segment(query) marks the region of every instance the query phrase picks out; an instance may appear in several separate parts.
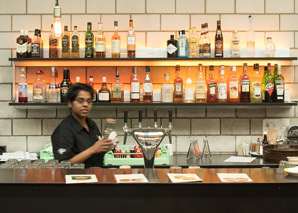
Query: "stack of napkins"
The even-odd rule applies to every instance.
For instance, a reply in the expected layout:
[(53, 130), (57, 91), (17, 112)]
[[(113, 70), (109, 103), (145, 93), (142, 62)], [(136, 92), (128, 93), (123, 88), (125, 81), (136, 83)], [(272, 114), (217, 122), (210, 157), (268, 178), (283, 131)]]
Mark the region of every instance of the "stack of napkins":
[(31, 153), (27, 152), (17, 151), (18, 152), (8, 153), (4, 153), (1, 155), (0, 156), (0, 161), (6, 161), (10, 159), (17, 159), (18, 161), (25, 160), (37, 160), (38, 158), (37, 159), (37, 154), (35, 153)]

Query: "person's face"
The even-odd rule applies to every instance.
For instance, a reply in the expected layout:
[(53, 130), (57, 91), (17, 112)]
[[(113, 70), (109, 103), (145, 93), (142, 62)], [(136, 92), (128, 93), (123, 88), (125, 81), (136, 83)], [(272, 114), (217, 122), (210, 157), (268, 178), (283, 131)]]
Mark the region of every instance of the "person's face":
[(73, 102), (68, 101), (68, 107), (71, 108), (72, 113), (76, 116), (80, 118), (84, 118), (87, 117), (92, 108), (92, 103), (93, 103), (90, 92), (84, 91), (83, 90), (79, 92), (77, 96)]

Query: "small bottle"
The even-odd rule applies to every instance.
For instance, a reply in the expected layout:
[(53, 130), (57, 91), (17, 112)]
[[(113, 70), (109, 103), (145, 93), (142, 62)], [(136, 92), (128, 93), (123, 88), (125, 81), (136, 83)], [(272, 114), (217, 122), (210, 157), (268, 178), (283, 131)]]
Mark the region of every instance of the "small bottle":
[(124, 88), (123, 84), (120, 84), (119, 77), (120, 76), (116, 66), (116, 83), (114, 84), (112, 84), (112, 96), (111, 101), (114, 102), (124, 102)]
[(221, 28), (221, 22), (219, 19), (217, 22), (217, 28), (215, 38), (215, 57), (223, 57), (224, 55), (223, 38), (223, 36)]
[(249, 24), (247, 34), (247, 56), (252, 57), (256, 56), (255, 55), (255, 34), (253, 29), (252, 16), (247, 17), (249, 18)]
[(56, 67), (52, 67), (51, 70), (51, 80), (48, 90), (48, 96), (47, 101), (53, 103), (57, 103), (58, 101), (58, 90), (56, 84), (57, 86), (56, 81)]
[(69, 86), (70, 89), (72, 87), (72, 83), (70, 79), (70, 71), (71, 70), (67, 69), (67, 79)]
[(41, 57), (42, 55), (41, 51), (42, 47), (40, 38), (39, 37), (39, 30), (37, 29), (35, 29), (35, 32), (34, 37), (32, 41), (32, 54), (31, 52), (32, 57)]
[(105, 58), (106, 56), (106, 39), (104, 35), (103, 29), (103, 25), (100, 21), (98, 24), (98, 32), (96, 37), (95, 46), (95, 52), (96, 52), (95, 54), (96, 58)]
[(64, 34), (62, 38), (62, 58), (69, 58), (70, 56), (70, 33), (68, 31), (68, 26), (64, 26)]
[(267, 57), (274, 57), (275, 51), (275, 45), (272, 40), (272, 37), (267, 37), (267, 41), (265, 45), (265, 53)]
[(281, 69), (281, 65), (278, 65), (278, 73), (275, 79), (275, 84), (276, 96), (275, 101), (278, 102), (284, 102), (284, 89), (285, 91), (284, 84), (284, 77), (282, 76)]
[(93, 23), (89, 22), (87, 24), (87, 30), (85, 34), (85, 58), (94, 58), (94, 35), (92, 31), (92, 24)]
[(268, 140), (267, 139), (267, 131), (264, 131), (264, 137), (262, 143), (263, 146), (265, 146), (269, 144)]
[(76, 78), (76, 84), (80, 83), (80, 77), (78, 75)]
[(27, 92), (28, 94), (28, 89), (27, 76), (26, 72), (25, 67), (21, 67), (21, 70), (19, 78), (18, 89), (18, 102), (21, 103), (27, 103), (28, 99)]
[(243, 65), (243, 72), (240, 78), (241, 87), (240, 88), (240, 102), (250, 102), (250, 82), (249, 77), (247, 73), (247, 65), (245, 62)]
[(267, 69), (267, 74), (265, 78), (265, 102), (274, 102), (275, 92), (274, 88), (275, 83), (274, 79), (275, 81), (274, 77), (271, 72), (271, 65), (269, 66), (268, 64)]
[(129, 29), (127, 37), (127, 57), (130, 58), (135, 58), (136, 50), (136, 37), (135, 32), (133, 28), (133, 20), (130, 20), (129, 23)]
[(25, 32), (22, 28), (22, 30), (20, 30), (20, 35), (17, 39), (16, 41), (17, 45), (16, 51), (17, 53), (17, 58), (23, 58), (27, 57), (28, 46), (28, 42), (24, 34), (25, 34)]
[(213, 75), (214, 77), (214, 66), (212, 65), (210, 66), (209, 67), (209, 78), (207, 82), (207, 102), (210, 103), (216, 103), (217, 101), (217, 83), (214, 78)]
[(56, 102), (60, 102), (61, 100), (61, 96), (60, 83), (58, 83), (58, 71), (59, 70), (55, 69), (55, 75), (56, 83), (56, 87), (58, 94), (58, 100), (57, 98), (58, 101)]
[(260, 153), (261, 149), (260, 151), (261, 143), (260, 138), (257, 138), (256, 149), (256, 153), (258, 154), (262, 154)]
[(185, 82), (184, 97), (184, 102), (189, 103), (195, 102), (194, 101), (194, 90), (193, 85), (194, 87), (192, 79), (190, 77), (190, 67), (187, 67), (187, 78)]
[(140, 102), (140, 83), (138, 79), (137, 71), (137, 67), (134, 67), (133, 72), (133, 74), (131, 78), (131, 94), (130, 94), (131, 96), (130, 101), (134, 103), (136, 103)]
[(79, 34), (77, 28), (77, 26), (74, 26), (74, 30), (71, 37), (71, 57), (74, 58), (79, 58), (80, 52), (80, 48), (79, 43), (80, 39), (79, 38)]
[(194, 28), (190, 28), (189, 31), (188, 48), (188, 57), (193, 58), (199, 57), (198, 56), (198, 46), (199, 40), (197, 34), (195, 26)]
[(98, 92), (98, 102), (109, 102), (111, 101), (110, 94), (110, 90), (107, 88), (106, 77), (102, 77), (102, 86), (100, 90)]
[(143, 91), (144, 89), (143, 98), (143, 102), (150, 103), (153, 101), (153, 90), (152, 81), (150, 75), (150, 67), (148, 66), (146, 66), (146, 75), (145, 80), (143, 84)]
[(167, 41), (167, 57), (170, 58), (176, 58), (177, 56), (177, 51), (178, 50), (177, 46), (178, 48), (177, 44), (177, 40), (174, 39), (174, 35), (171, 35), (170, 38), (171, 39)]
[(239, 81), (236, 75), (236, 66), (232, 66), (231, 69), (231, 74), (228, 81), (228, 102), (239, 102)]
[(232, 34), (231, 43), (231, 48), (230, 53), (231, 57), (240, 57), (240, 39), (238, 35), (238, 31), (236, 30), (234, 30)]
[(180, 57), (184, 58), (188, 57), (188, 44), (187, 39), (185, 35), (185, 30), (182, 30), (180, 35), (178, 39), (178, 57)]
[(94, 88), (94, 81), (93, 76), (90, 76), (89, 79), (89, 84), (93, 89), (93, 99), (92, 97), (93, 103), (95, 103), (97, 102), (97, 92)]
[(171, 84), (169, 84), (169, 74), (167, 73), (165, 74), (164, 75), (165, 82), (166, 83), (162, 84), (161, 89), (161, 102), (166, 103), (172, 103), (173, 101), (173, 88)]
[(38, 30), (38, 37), (40, 41), (40, 56), (42, 59), (43, 55), (43, 41), (41, 37), (41, 30)]
[(51, 33), (49, 37), (49, 58), (58, 58), (58, 48), (59, 44), (58, 43), (59, 39), (56, 37), (55, 36), (55, 35), (53, 27), (53, 23), (51, 26)]
[(46, 98), (46, 87), (45, 82), (41, 79), (43, 74), (42, 70), (38, 70), (36, 73), (37, 77), (35, 81), (33, 83), (33, 102), (45, 102)]
[(61, 103), (67, 103), (68, 99), (67, 98), (68, 91), (70, 87), (68, 79), (68, 72), (69, 70), (65, 68), (64, 67), (63, 74), (63, 79), (61, 83), (60, 90), (61, 96), (60, 94), (61, 99)]
[(196, 90), (195, 94), (196, 94), (195, 98), (197, 103), (204, 102), (206, 102), (206, 81), (204, 76), (202, 64), (199, 64), (198, 67), (198, 73), (196, 83)]
[(118, 33), (118, 21), (114, 21), (114, 32), (112, 36), (112, 58), (120, 58), (121, 48), (121, 44), (120, 35)]
[(29, 59), (32, 55), (32, 40), (28, 35), (28, 30), (25, 30), (25, 35), (24, 35), (27, 40), (28, 45), (27, 48), (27, 57), (29, 57)]
[(180, 65), (176, 65), (176, 76), (174, 80), (174, 102), (182, 102), (183, 100), (183, 80), (179, 75), (180, 69)]
[(205, 58), (210, 58), (211, 56), (211, 41), (209, 37), (208, 27), (208, 23), (205, 23), (204, 28), (205, 29), (202, 40), (202, 57)]
[(259, 71), (259, 64), (254, 64), (254, 73), (251, 82), (251, 98), (250, 98), (252, 103), (261, 103), (262, 101), (262, 91), (262, 77)]
[(225, 78), (224, 66), (223, 65), (220, 67), (219, 76), (219, 81), (217, 85), (217, 93), (218, 91), (217, 96), (218, 102), (225, 103), (227, 102), (227, 82)]

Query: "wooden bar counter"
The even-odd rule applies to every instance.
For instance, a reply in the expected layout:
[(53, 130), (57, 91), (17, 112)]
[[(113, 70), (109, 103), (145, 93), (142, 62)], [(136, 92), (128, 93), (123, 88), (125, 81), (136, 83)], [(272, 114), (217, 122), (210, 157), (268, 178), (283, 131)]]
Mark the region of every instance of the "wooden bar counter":
[[(111, 212), (230, 212), (298, 212), (298, 177), (291, 176), (285, 173), (280, 173), (276, 168), (235, 168), (175, 169), (159, 168), (155, 169), (158, 182), (140, 183), (123, 183), (119, 184), (115, 182), (114, 174), (136, 174), (143, 173), (143, 169), (67, 169), (0, 169), (0, 198), (1, 210), (8, 212)], [(66, 174), (96, 174), (99, 183), (89, 184), (65, 184), (65, 178)], [(167, 173), (195, 173), (204, 181), (192, 183), (174, 184), (168, 178)], [(216, 173), (245, 173), (254, 181), (242, 183), (222, 183)]]

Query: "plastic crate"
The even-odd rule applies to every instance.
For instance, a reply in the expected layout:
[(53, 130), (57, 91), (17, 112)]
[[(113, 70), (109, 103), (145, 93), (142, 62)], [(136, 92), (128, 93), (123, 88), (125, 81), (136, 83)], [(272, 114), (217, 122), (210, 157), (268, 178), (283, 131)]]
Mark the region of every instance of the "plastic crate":
[(46, 162), (50, 160), (54, 159), (54, 157), (53, 152), (47, 151), (46, 150), (47, 148), (52, 147), (52, 144), (50, 143), (48, 144), (46, 144), (44, 148), (45, 149), (40, 150), (40, 159), (44, 159), (45, 161)]
[[(144, 158), (131, 158), (131, 155), (139, 155), (142, 153), (114, 153), (110, 151), (105, 154), (104, 159), (104, 165), (144, 165)], [(162, 152), (159, 157), (155, 157), (154, 164), (155, 165), (169, 165), (169, 153), (165, 146), (165, 145), (162, 144), (158, 147), (160, 147)], [(117, 145), (117, 149), (118, 148), (122, 150), (129, 150), (134, 148), (134, 146), (128, 145)], [(120, 156), (120, 158), (116, 157)]]

